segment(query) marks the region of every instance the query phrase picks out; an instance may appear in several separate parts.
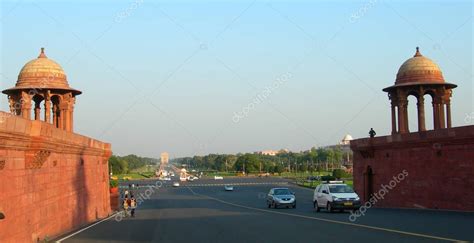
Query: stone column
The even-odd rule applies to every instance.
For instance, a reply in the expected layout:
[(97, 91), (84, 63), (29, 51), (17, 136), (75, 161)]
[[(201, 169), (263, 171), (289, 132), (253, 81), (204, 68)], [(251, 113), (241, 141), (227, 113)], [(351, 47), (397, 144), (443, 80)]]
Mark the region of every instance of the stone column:
[(9, 95), (8, 98), (9, 102), (9, 106), (10, 112), (11, 114), (18, 115), (19, 113), (18, 109), (19, 107), (18, 108), (19, 105), (17, 101), (16, 101), (14, 96)]
[(73, 117), (74, 111), (75, 97), (72, 96), (72, 93), (71, 95), (68, 108), (69, 108), (69, 131), (72, 132), (73, 132), (74, 116)]
[(434, 130), (438, 129), (440, 128), (439, 121), (439, 106), (437, 102), (437, 98), (433, 98), (432, 104), (433, 108), (433, 114)]
[(53, 104), (53, 110), (52, 108), (53, 116), (53, 125), (58, 128), (59, 127), (58, 124), (58, 115), (57, 117), (58, 111), (58, 106), (57, 104)]
[(408, 120), (407, 105), (408, 101), (405, 99), (401, 99), (403, 100), (399, 100), (398, 113), (399, 132), (400, 133), (408, 133), (408, 127), (407, 129)]
[(392, 101), (391, 110), (391, 117), (392, 131), (392, 135), (397, 133), (396, 116), (396, 106)]
[(75, 108), (71, 107), (70, 114), (70, 131), (73, 132), (73, 123), (74, 125), (73, 116), (74, 118), (73, 113), (74, 115), (73, 109)]
[(439, 109), (439, 116), (440, 128), (446, 128), (445, 110), (445, 108), (444, 101), (441, 99), (440, 98)]
[(23, 91), (21, 93), (21, 101), (20, 99), (21, 105), (21, 114), (23, 118), (27, 119), (31, 119), (31, 100), (27, 92)]
[(44, 103), (45, 101), (44, 108), (45, 110), (44, 121), (48, 123), (51, 123), (51, 100), (50, 95), (48, 90), (45, 94), (45, 96)]
[(446, 123), (447, 121), (447, 128), (451, 128), (452, 127), (451, 118), (451, 114), (450, 103), (449, 99), (446, 103), (446, 108), (447, 118)]
[(404, 124), (406, 133), (409, 133), (409, 127), (408, 110), (408, 99), (404, 104)]
[(426, 131), (425, 122), (425, 117), (424, 102), (424, 98), (421, 94), (418, 98), (417, 108), (418, 114), (418, 131)]
[(58, 122), (59, 120), (59, 124), (58, 128), (65, 130), (65, 110), (62, 106), (61, 104), (59, 107), (60, 108), (59, 111), (59, 117)]
[(66, 109), (64, 111), (65, 116), (64, 117), (64, 130), (69, 131), (71, 131), (71, 127), (70, 118), (71, 113), (70, 110)]
[(40, 114), (41, 112), (40, 103), (35, 102), (35, 107), (34, 112), (35, 116), (34, 119), (36, 120), (40, 120)]

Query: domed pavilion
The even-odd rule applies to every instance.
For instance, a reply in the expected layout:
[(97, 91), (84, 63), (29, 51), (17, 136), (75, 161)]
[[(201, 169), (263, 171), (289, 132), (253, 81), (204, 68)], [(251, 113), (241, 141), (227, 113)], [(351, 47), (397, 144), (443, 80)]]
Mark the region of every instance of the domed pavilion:
[[(44, 48), (41, 48), (41, 52), (38, 58), (32, 60), (24, 65), (19, 74), (15, 87), (1, 91), (8, 96), (10, 109), (11, 113), (27, 119), (41, 120), (52, 124), (56, 127), (68, 131), (73, 131), (73, 113), (76, 96), (81, 94), (81, 91), (74, 89), (69, 86), (66, 74), (60, 65), (46, 56), (44, 52)], [(40, 117), (43, 112), (44, 117)], [(42, 111), (42, 105), (44, 110)]]
[(434, 130), (445, 128), (451, 128), (451, 114), (450, 99), (452, 95), (452, 90), (458, 86), (447, 82), (446, 83), (440, 68), (436, 63), (422, 55), (417, 46), (415, 55), (403, 63), (398, 71), (394, 85), (382, 90), (387, 92), (391, 101), (392, 134), (401, 133), (409, 133), (408, 120), (408, 96), (413, 94), (417, 99), (418, 131), (426, 131), (425, 122), (424, 97), (428, 93), (432, 98)]

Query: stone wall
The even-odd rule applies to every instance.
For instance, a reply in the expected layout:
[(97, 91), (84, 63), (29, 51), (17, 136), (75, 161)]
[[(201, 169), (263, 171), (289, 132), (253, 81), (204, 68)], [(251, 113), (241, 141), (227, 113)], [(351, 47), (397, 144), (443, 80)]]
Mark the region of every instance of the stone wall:
[[(380, 137), (359, 139), (351, 141), (351, 148), (354, 153), (354, 186), (357, 193), (366, 201), (370, 199), (369, 192), (378, 193), (379, 200), (375, 203), (375, 207), (394, 207), (444, 209), (470, 211), (474, 211), (474, 161), (474, 126), (465, 126), (453, 128)], [(400, 175), (405, 169), (407, 176)], [(380, 200), (380, 194), (385, 194), (384, 198)], [(381, 185), (385, 185), (383, 189)]]
[(108, 216), (111, 211), (110, 206), (108, 167), (107, 161), (111, 154), (111, 145), (106, 143), (56, 128), (52, 125), (39, 121), (32, 121), (0, 112), (0, 211), (5, 214), (5, 219), (0, 220), (0, 242), (34, 242), (59, 235), (101, 218)]

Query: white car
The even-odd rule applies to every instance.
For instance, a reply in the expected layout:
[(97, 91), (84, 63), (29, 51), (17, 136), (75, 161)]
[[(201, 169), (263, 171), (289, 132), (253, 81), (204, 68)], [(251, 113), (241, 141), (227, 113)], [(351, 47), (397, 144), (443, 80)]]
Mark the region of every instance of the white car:
[(214, 176), (214, 179), (217, 180), (223, 180), (223, 177), (221, 176)]
[(339, 210), (342, 211), (346, 209), (353, 210), (358, 210), (361, 206), (361, 202), (359, 197), (354, 191), (351, 187), (341, 181), (331, 181), (331, 182), (318, 185), (314, 191), (313, 200), (313, 205), (317, 212), (319, 212), (321, 208), (325, 208), (327, 211), (332, 212), (335, 210)]
[(231, 185), (225, 185), (224, 187), (225, 191), (233, 191), (234, 189), (235, 188)]
[(174, 182), (173, 185), (173, 187), (179, 187), (180, 186), (179, 182)]
[(166, 177), (165, 176), (164, 181), (171, 181), (171, 178), (170, 177)]

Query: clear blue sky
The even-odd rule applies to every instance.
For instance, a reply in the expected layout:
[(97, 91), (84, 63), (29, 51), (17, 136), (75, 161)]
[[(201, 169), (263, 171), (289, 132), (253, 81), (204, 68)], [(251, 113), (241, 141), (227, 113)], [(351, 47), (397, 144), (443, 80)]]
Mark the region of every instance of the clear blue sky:
[[(159, 1), (138, 0), (130, 1), (1, 1), (1, 89), (13, 86), (19, 71), (24, 64), (38, 55), (40, 47), (45, 47), (47, 56), (61, 64), (67, 74), (71, 86), (84, 92), (77, 98), (75, 113), (75, 132), (112, 143), (114, 153), (158, 156), (160, 152), (167, 151), (173, 156), (187, 156), (196, 154), (250, 152), (261, 150), (286, 148), (298, 151), (321, 145), (336, 144), (347, 132), (356, 138), (365, 137), (372, 126), (379, 135), (390, 134), (390, 111), (388, 97), (381, 89), (393, 84), (398, 67), (415, 53), (415, 46), (420, 46), (422, 53), (439, 64), (446, 80), (460, 85), (453, 93), (453, 125), (458, 126), (473, 124), (474, 119), (464, 119), (474, 111), (472, 68), (472, 1), (464, 1), (231, 1)], [(415, 106), (411, 98), (410, 119), (411, 130), (416, 129)], [(7, 111), (7, 97), (2, 95), (0, 108)], [(236, 112), (241, 114), (241, 118), (234, 118)]]

